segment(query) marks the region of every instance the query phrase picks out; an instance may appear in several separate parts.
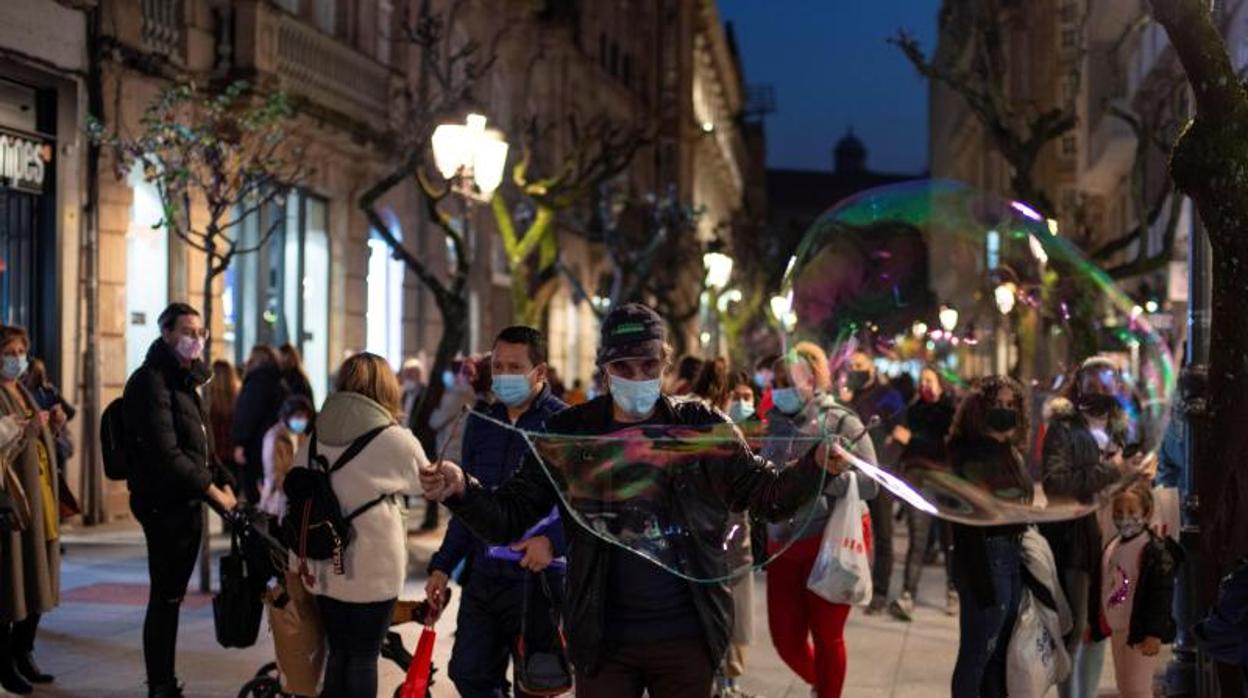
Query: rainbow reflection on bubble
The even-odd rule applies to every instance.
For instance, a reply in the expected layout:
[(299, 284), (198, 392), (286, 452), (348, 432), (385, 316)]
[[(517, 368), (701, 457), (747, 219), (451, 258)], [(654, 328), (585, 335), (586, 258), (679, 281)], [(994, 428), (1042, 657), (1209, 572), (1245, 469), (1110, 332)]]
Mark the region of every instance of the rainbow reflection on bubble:
[[(1138, 304), (1092, 263), (1035, 206), (981, 192), (961, 183), (944, 180), (923, 180), (869, 190), (846, 200), (819, 217), (800, 243), (780, 293), (791, 294), (795, 323), (786, 340), (790, 346), (805, 339), (819, 344), (828, 354), (833, 371), (843, 375), (853, 352), (868, 351), (880, 373), (907, 374), (916, 379), (924, 366), (934, 367), (948, 390), (959, 394), (983, 376), (1005, 373), (1021, 380), (1032, 419), (1022, 456), (1036, 487), (1032, 497), (1017, 498), (939, 458), (919, 457), (912, 451), (876, 472), (873, 464), (863, 463), (861, 469), (909, 504), (967, 524), (992, 524), (1070, 519), (1093, 511), (1137, 477), (1135, 470), (1154, 462), (1169, 419), (1175, 376), (1169, 338), (1154, 329)], [(1089, 491), (1058, 493), (1045, 460), (1046, 410), (1051, 413), (1082, 361), (1100, 355), (1113, 367), (1103, 389), (1113, 395), (1113, 439), (1103, 454), (1108, 464), (1127, 453), (1111, 481)], [(893, 435), (873, 434), (886, 446)], [(1084, 458), (1077, 467), (1100, 467)], [(852, 392), (841, 386), (839, 396), (847, 400)]]

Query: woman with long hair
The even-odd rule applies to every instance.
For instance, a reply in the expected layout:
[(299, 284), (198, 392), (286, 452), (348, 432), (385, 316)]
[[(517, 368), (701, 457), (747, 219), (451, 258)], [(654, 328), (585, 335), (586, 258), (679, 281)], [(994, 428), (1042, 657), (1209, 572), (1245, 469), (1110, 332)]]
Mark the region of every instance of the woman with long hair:
[(727, 360), (722, 357), (717, 357), (704, 362), (693, 383), (691, 394), (700, 399), (709, 406), (722, 411), (726, 411), (729, 399), (729, 372)]
[(259, 487), (263, 474), (263, 459), (262, 452), (264, 435), (277, 420), (280, 406), (290, 391), (283, 377), (279, 353), (273, 347), (266, 345), (256, 345), (252, 350), (247, 363), (245, 376), (237, 400), (231, 431), (234, 458), (241, 470), (242, 493), (247, 501), (257, 503), (259, 498)]
[(316, 404), (310, 382), (303, 365), (300, 351), (292, 344), (288, 342), (281, 345), (277, 348), (282, 376), (290, 393), (303, 396), (312, 404)]
[(327, 398), (313, 434), (295, 456), (294, 468), (307, 467), (313, 438), (317, 454), (332, 463), (361, 436), (382, 428), (345, 467), (336, 472), (331, 482), (340, 507), (347, 512), (362, 511), (351, 521), (351, 544), (345, 549), (340, 575), (333, 561), (308, 560), (312, 583), (308, 589), (316, 595), (329, 647), (322, 696), (329, 698), (377, 695), (378, 656), (397, 598), (403, 587), (407, 565), (406, 538), (401, 495), (421, 493), (417, 470), (429, 463), (413, 432), (401, 426), (401, 390), (396, 376), (384, 357), (362, 352), (347, 359), (338, 371), (335, 392)]
[(63, 411), (43, 411), (19, 379), (27, 369), (29, 340), (24, 328), (0, 324), (0, 418), (10, 418), (22, 431), (0, 455), (0, 489), (22, 514), (21, 529), (0, 528), (0, 634), (0, 687), (9, 692), (21, 695), (32, 693), (32, 683), (47, 683), (54, 679), (40, 670), (33, 657), (34, 642), (41, 616), (59, 604), (60, 579), (59, 506), (56, 467), (56, 435), (64, 429), (66, 418)]
[[(824, 529), (838, 498), (845, 496), (853, 477), (863, 499), (872, 499), (879, 491), (875, 481), (855, 471), (828, 477), (823, 495), (786, 523), (768, 525), (768, 556), (776, 556), (767, 567), (767, 598), (769, 626), (775, 647), (782, 660), (822, 698), (835, 698), (841, 694), (848, 665), (843, 631), (851, 608), (846, 604), (833, 604), (806, 588), (821, 545)], [(791, 462), (812, 446), (809, 441), (800, 439), (803, 426), (817, 419), (837, 436), (851, 442), (855, 456), (875, 463), (874, 447), (857, 415), (830, 395), (831, 379), (826, 353), (818, 346), (804, 341), (773, 364), (773, 407), (767, 418), (768, 438), (760, 455), (773, 462)]]
[[(959, 618), (960, 644), (952, 681), (952, 697), (1006, 696), (1006, 653), (1022, 594), (1022, 537), (1026, 526), (1015, 524), (982, 527), (954, 523), (953, 527), (954, 551), (953, 580), (960, 599)], [(989, 490), (994, 496), (1018, 502), (1030, 502), (1034, 487), (1022, 459), (1024, 441), (1029, 432), (1025, 398), (1021, 384), (1007, 376), (992, 376), (976, 380), (955, 414), (947, 447), (953, 472), (969, 485)]]
[(241, 386), (241, 382), (235, 369), (229, 361), (218, 359), (212, 362), (212, 378), (205, 388), (205, 400), (208, 413), (209, 428), (213, 441), (214, 454), (221, 465), (226, 466), (231, 473), (237, 475), (237, 465), (233, 460), (234, 444), (231, 432), (236, 405)]
[[(1045, 409), (1047, 424), (1042, 448), (1040, 470), (1045, 494), (1051, 500), (1058, 498), (1090, 503), (1096, 494), (1123, 476), (1121, 468), (1122, 456), (1128, 437), (1128, 422), (1125, 410), (1117, 397), (1121, 388), (1121, 376), (1115, 364), (1107, 357), (1093, 356), (1082, 363), (1059, 397), (1050, 401)], [(1095, 697), (1104, 658), (1105, 642), (1091, 642), (1086, 630), (1099, 618), (1099, 605), (1096, 590), (1100, 588), (1103, 540), (1097, 512), (1073, 520), (1042, 524), (1039, 528), (1053, 552), (1061, 585), (1073, 612), (1075, 626), (1065, 642), (1075, 664), (1071, 676), (1059, 685), (1059, 694), (1064, 698)]]

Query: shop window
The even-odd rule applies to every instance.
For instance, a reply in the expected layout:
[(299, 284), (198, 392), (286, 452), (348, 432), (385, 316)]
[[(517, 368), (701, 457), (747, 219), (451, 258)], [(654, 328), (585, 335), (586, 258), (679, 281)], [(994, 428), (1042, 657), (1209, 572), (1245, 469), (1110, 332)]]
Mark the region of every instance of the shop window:
[(167, 229), (161, 224), (164, 218), (162, 203), (156, 186), (146, 181), (141, 170), (136, 167), (129, 172), (128, 183), (133, 193), (129, 226), (126, 232), (126, 314), (125, 318), (126, 362), (126, 374), (130, 376), (143, 362), (150, 346), (160, 335), (158, 317), (168, 303), (168, 288), (169, 250)]
[[(368, 243), (369, 252), (367, 281), (366, 344), (367, 351), (384, 357), (397, 369), (402, 363), (402, 338), (403, 330), (402, 315), (405, 267), (402, 261), (394, 259), (389, 244), (374, 231)], [(386, 209), (381, 213), (393, 236), (401, 242), (403, 233), (397, 217), (392, 210)]]
[(330, 258), (326, 200), (301, 190), (296, 190), (247, 217), (239, 226), (240, 247), (255, 246), (267, 230), (274, 230), (267, 242), (258, 252), (237, 257), (226, 276), (223, 298), (225, 317), (224, 337), (228, 353), (241, 364), (254, 344), (280, 345), (289, 341), (299, 349), (316, 398), (322, 401), (327, 394), (329, 373), (328, 356)]

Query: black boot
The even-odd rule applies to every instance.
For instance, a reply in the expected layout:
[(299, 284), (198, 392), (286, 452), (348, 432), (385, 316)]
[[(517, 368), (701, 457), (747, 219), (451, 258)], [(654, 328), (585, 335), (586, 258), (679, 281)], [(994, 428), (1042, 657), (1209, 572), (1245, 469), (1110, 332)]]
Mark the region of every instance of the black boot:
[(183, 685), (175, 679), (169, 683), (156, 686), (149, 685), (148, 694), (149, 698), (183, 698)]
[(16, 670), (13, 662), (6, 657), (0, 659), (0, 686), (7, 692), (19, 695), (27, 695), (33, 692), (33, 686), (20, 676)]
[(50, 683), (54, 680), (54, 676), (42, 672), (35, 660), (32, 653), (18, 654), (14, 659), (14, 665), (18, 673), (29, 682), (33, 684), (41, 684)]

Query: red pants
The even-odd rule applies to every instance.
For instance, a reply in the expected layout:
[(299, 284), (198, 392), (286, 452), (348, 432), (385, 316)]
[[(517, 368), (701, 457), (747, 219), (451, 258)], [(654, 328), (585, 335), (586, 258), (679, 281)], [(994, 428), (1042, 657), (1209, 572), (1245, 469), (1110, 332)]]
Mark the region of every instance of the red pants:
[(767, 591), (769, 627), (774, 645), (779, 655), (792, 670), (807, 683), (815, 687), (818, 698), (839, 698), (842, 692), (847, 666), (844, 629), (850, 609), (849, 605), (830, 603), (807, 589), (806, 584), (819, 550), (820, 538), (816, 537), (796, 542), (767, 566)]

